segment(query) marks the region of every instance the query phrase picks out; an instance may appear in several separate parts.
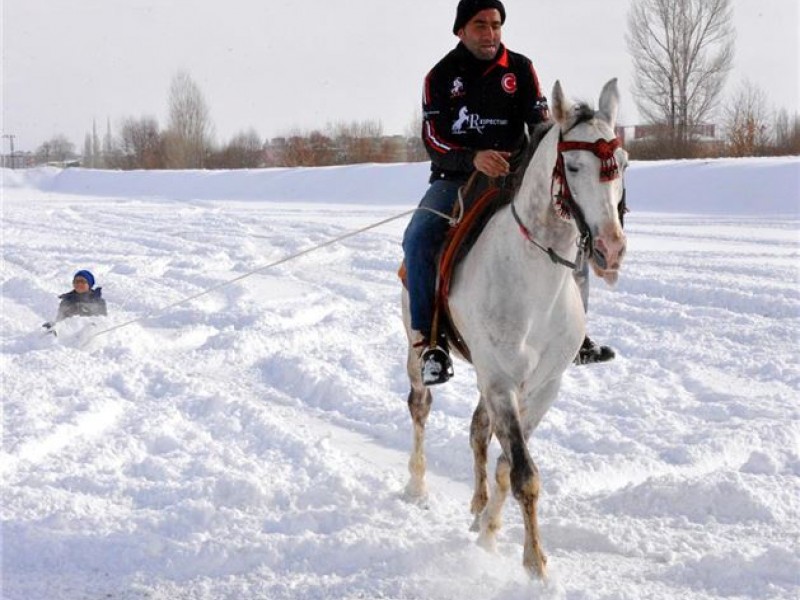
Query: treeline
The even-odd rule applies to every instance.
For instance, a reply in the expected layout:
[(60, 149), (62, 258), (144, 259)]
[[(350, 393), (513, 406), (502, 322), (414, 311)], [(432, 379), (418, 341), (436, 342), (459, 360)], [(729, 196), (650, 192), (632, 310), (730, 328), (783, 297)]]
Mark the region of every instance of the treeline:
[[(646, 130), (640, 139), (637, 133), (625, 140), (625, 147), (632, 160), (655, 160), (672, 159), (800, 155), (800, 115), (791, 116), (785, 108), (770, 114), (765, 103), (754, 108), (750, 105), (729, 105), (725, 110), (725, 120), (720, 128), (712, 125), (698, 126), (692, 129), (692, 134), (684, 137), (676, 136), (669, 127), (662, 125), (651, 125), (623, 129)], [(719, 128), (723, 135), (718, 135)], [(757, 89), (754, 95), (759, 96)]]
[[(372, 121), (330, 124), (323, 129), (304, 131), (295, 130), (269, 140), (262, 139), (253, 128), (240, 132), (226, 143), (218, 144), (213, 141), (213, 126), (204, 96), (187, 72), (179, 72), (174, 76), (169, 89), (168, 121), (163, 129), (153, 116), (123, 118), (114, 132), (109, 119), (101, 138), (95, 122), (86, 135), (82, 153), (78, 155), (73, 144), (62, 134), (40, 144), (33, 156), (11, 156), (11, 165), (29, 166), (52, 163), (102, 169), (225, 169), (338, 165), (371, 162), (412, 162), (429, 160), (420, 138), (421, 115), (417, 112), (406, 135), (384, 136), (380, 122)], [(703, 118), (710, 114), (707, 110), (691, 112), (679, 100), (681, 95), (669, 90), (665, 97), (674, 99), (655, 110), (638, 98), (639, 109), (649, 117), (645, 125), (620, 128), (618, 132), (633, 159), (641, 160), (782, 155), (800, 155), (800, 115), (770, 108), (765, 92), (750, 82), (744, 82), (729, 101), (715, 111), (721, 125), (708, 125)], [(723, 5), (730, 0), (717, 0)]]
[[(208, 141), (198, 141), (195, 148), (172, 129), (161, 130), (155, 117), (125, 118), (114, 135), (109, 123), (101, 140), (95, 131), (87, 135), (81, 157), (76, 154), (74, 145), (64, 136), (57, 136), (41, 145), (36, 151), (33, 163), (38, 164), (56, 163), (61, 164), (77, 163), (86, 168), (131, 170), (136, 169), (174, 169), (191, 168), (224, 169), (341, 165), (345, 164), (426, 161), (428, 157), (418, 135), (384, 136), (380, 123), (371, 121), (329, 125), (324, 130), (294, 131), (270, 140), (263, 140), (254, 129), (237, 134), (225, 144), (217, 146)], [(674, 158), (699, 158), (800, 155), (800, 115), (791, 116), (785, 109), (769, 115), (765, 103), (728, 106), (721, 136), (715, 126), (697, 127), (694, 135), (684, 139), (672, 135), (669, 128), (656, 125), (621, 128), (626, 148), (633, 160), (658, 160)], [(646, 132), (637, 139), (640, 130)]]
[[(182, 144), (168, 131), (160, 131), (156, 120), (150, 116), (138, 119), (130, 118), (123, 120), (117, 135), (106, 136), (109, 142), (97, 144), (94, 136), (87, 137), (80, 165), (89, 168), (130, 170), (137, 169), (227, 169), (339, 165), (361, 163), (412, 162), (428, 159), (419, 137), (387, 136), (382, 134), (380, 124), (372, 122), (342, 123), (307, 132), (296, 131), (268, 140), (263, 140), (254, 129), (239, 133), (224, 145), (207, 144), (191, 157), (181, 150)], [(64, 161), (51, 150), (64, 144), (50, 142), (36, 155), (39, 163)]]
[(34, 159), (37, 164), (78, 162), (82, 167), (104, 169), (226, 169), (331, 165), (370, 162), (409, 162), (426, 160), (427, 156), (418, 134), (405, 136), (384, 136), (380, 122), (372, 121), (332, 124), (323, 130), (293, 131), (270, 140), (263, 140), (253, 128), (234, 135), (226, 144), (216, 144), (213, 140), (213, 126), (203, 94), (187, 72), (181, 71), (174, 76), (169, 89), (169, 117), (165, 128), (161, 128), (156, 118), (151, 116), (124, 118), (114, 133), (109, 119), (102, 140), (94, 122), (91, 132), (86, 134), (82, 154), (78, 157), (73, 146), (65, 136), (57, 136), (41, 145), (36, 151)]

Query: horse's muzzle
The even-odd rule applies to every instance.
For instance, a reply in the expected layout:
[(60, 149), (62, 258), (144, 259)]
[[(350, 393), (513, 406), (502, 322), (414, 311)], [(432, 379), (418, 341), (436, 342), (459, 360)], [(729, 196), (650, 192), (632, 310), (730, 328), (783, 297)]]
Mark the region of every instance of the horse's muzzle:
[(626, 238), (620, 227), (611, 227), (605, 229), (600, 235), (595, 238), (593, 249), (593, 256), (592, 265), (596, 275), (603, 278), (609, 286), (617, 282), (618, 274), (626, 249)]

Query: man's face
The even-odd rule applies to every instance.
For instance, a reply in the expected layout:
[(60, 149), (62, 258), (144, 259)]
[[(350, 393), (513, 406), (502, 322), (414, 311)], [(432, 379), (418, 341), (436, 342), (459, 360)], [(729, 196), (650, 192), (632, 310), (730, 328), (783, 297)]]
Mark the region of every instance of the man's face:
[(477, 13), (457, 34), (459, 38), (465, 46), (473, 55), (482, 60), (491, 60), (497, 54), (501, 41), (501, 15), (497, 9), (486, 9)]

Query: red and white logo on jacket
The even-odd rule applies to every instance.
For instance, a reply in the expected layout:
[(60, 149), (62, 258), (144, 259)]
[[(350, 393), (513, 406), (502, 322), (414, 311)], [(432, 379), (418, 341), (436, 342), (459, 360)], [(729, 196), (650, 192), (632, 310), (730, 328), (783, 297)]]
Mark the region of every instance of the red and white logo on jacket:
[(517, 89), (517, 81), (515, 73), (507, 73), (502, 77), (501, 81), (501, 85), (503, 89), (506, 93), (511, 94), (515, 93)]

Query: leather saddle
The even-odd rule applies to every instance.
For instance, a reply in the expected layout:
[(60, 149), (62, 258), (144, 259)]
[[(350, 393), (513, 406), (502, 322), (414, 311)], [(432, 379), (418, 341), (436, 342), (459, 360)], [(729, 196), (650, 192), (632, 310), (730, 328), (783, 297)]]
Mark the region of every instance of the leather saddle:
[[(474, 172), (460, 190), (463, 203), (456, 202), (453, 211), (457, 222), (448, 232), (440, 252), (433, 326), (430, 340), (440, 340), (443, 334), (448, 344), (466, 360), (472, 362), (469, 349), (453, 323), (450, 314), (448, 300), (453, 273), (456, 267), (467, 255), (493, 215), (512, 200), (515, 189), (514, 175), (501, 178), (490, 178), (478, 172)], [(406, 286), (406, 270), (404, 262), (397, 273)], [(463, 214), (459, 216), (462, 204), (465, 208)]]

